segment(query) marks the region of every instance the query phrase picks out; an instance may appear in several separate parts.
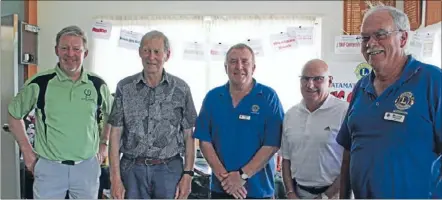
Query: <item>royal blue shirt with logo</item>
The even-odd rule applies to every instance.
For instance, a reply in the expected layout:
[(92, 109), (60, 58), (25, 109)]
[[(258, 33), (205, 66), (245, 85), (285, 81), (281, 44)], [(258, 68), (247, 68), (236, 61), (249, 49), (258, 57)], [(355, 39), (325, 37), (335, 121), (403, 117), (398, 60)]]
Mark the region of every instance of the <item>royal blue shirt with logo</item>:
[[(350, 180), (353, 191), (356, 198), (386, 198), (390, 199), (407, 198), (413, 198), (417, 199), (428, 198), (435, 182), (431, 172), (432, 163), (437, 159), (436, 148), (436, 141), (440, 146), (442, 137), (442, 122), (441, 69), (435, 66), (423, 63), (409, 56), (401, 76), (397, 81), (386, 89), (381, 95), (377, 96), (373, 85), (374, 71), (364, 77), (357, 83), (353, 92), (354, 96), (349, 106), (348, 112), (337, 138), (337, 142), (350, 152)], [(442, 195), (442, 190), (432, 194), (438, 196)]]
[[(196, 121), (194, 138), (207, 142), (211, 142), (222, 164), (228, 172), (237, 171), (249, 163), (261, 147), (265, 146), (280, 147), (282, 128), (284, 113), (281, 103), (276, 93), (272, 88), (258, 83), (254, 79), (254, 86), (250, 92), (243, 98), (235, 108), (233, 106), (228, 84), (215, 88), (208, 92), (203, 102), (202, 107)], [(244, 186), (247, 189), (247, 198), (256, 198), (273, 197), (274, 191), (275, 161), (273, 156), (266, 165), (246, 182)], [(211, 180), (211, 190), (215, 192), (221, 193), (225, 192), (216, 176), (212, 173)]]

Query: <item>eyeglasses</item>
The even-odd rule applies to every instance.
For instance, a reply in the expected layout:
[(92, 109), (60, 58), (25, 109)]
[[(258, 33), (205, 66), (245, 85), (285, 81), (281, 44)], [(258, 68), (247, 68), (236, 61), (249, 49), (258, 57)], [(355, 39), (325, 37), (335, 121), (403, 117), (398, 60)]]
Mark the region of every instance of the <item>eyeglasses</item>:
[(318, 83), (322, 82), (323, 80), (324, 82), (325, 76), (316, 76), (312, 77), (306, 76), (300, 76), (301, 81), (305, 83), (310, 82), (310, 80), (313, 80), (313, 82)]
[(379, 30), (370, 35), (366, 36), (362, 35), (357, 37), (356, 39), (360, 42), (363, 43), (367, 43), (372, 37), (377, 41), (384, 40), (388, 38), (388, 36), (395, 32), (402, 32), (402, 30), (387, 31), (385, 30)]

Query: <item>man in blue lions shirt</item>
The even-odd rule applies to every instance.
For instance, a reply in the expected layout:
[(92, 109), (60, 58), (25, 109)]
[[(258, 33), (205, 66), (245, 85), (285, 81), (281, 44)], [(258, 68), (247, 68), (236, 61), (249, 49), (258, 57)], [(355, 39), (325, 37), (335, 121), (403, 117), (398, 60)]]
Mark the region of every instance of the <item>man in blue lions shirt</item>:
[(345, 149), (341, 172), (341, 198), (348, 198), (350, 184), (356, 198), (386, 198), (390, 199), (411, 198), (419, 199), (427, 198), (431, 189), (431, 164), (437, 157), (436, 149), (442, 138), (441, 116), (442, 112), (441, 81), (442, 74), (441, 69), (435, 66), (419, 62), (404, 52), (409, 35), (410, 26), (408, 18), (403, 12), (395, 8), (386, 6), (381, 6), (373, 8), (365, 13), (361, 29), (361, 52), (373, 69), (371, 73), (363, 78), (356, 84), (347, 114), (337, 138), (337, 142), (342, 145)]
[(211, 198), (216, 199), (241, 198), (272, 198), (274, 194), (274, 184), (275, 166), (274, 155), (280, 146), (283, 118), (283, 110), (276, 92), (269, 87), (258, 83), (252, 78), (255, 68), (255, 62), (253, 50), (245, 44), (236, 44), (229, 49), (226, 56), (225, 67), (229, 80), (227, 84), (213, 89), (206, 95), (196, 123), (194, 137), (200, 140), (200, 147), (202, 152), (213, 172), (211, 179)]

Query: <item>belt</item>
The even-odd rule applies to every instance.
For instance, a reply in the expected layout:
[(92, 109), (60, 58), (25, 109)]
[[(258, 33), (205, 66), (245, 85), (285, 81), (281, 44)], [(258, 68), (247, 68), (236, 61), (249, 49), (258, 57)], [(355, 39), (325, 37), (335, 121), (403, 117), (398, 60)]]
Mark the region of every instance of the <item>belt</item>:
[(321, 186), (317, 187), (313, 186), (303, 186), (298, 184), (299, 188), (301, 188), (301, 189), (306, 191), (312, 194), (321, 194), (325, 192), (330, 186)]
[(151, 165), (155, 165), (164, 164), (173, 160), (180, 157), (180, 154), (178, 154), (169, 158), (163, 159), (157, 159), (147, 158), (141, 157), (135, 158), (135, 163), (140, 164)]
[(82, 162), (84, 161), (78, 161), (66, 160), (64, 161), (54, 161), (60, 164), (71, 165), (76, 165), (81, 163)]

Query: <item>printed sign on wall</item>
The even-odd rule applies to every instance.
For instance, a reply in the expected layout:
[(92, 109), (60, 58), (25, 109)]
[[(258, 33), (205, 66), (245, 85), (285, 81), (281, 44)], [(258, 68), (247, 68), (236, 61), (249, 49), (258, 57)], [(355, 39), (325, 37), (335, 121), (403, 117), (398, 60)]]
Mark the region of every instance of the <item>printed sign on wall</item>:
[(139, 49), (141, 40), (144, 34), (133, 31), (122, 29), (121, 28), (120, 35), (118, 45), (121, 47), (134, 50), (138, 50)]
[(360, 54), (361, 48), (361, 44), (357, 39), (358, 36), (356, 35), (343, 35), (339, 36), (336, 36), (335, 39), (335, 54)]
[(110, 22), (101, 20), (99, 20), (95, 22), (92, 28), (92, 33), (94, 38), (109, 39), (111, 34), (112, 26), (112, 25)]
[(270, 41), (271, 45), (275, 51), (282, 51), (286, 50), (295, 49), (297, 46), (296, 38), (295, 37), (291, 37), (286, 33), (279, 33), (281, 34), (276, 34), (270, 35)]
[(368, 63), (364, 62), (360, 63), (351, 62), (349, 63), (329, 63), (331, 73), (333, 77), (332, 85), (331, 90), (331, 94), (344, 101), (350, 102), (353, 96), (352, 92), (354, 87), (358, 80), (367, 75), (371, 72), (372, 68)]

